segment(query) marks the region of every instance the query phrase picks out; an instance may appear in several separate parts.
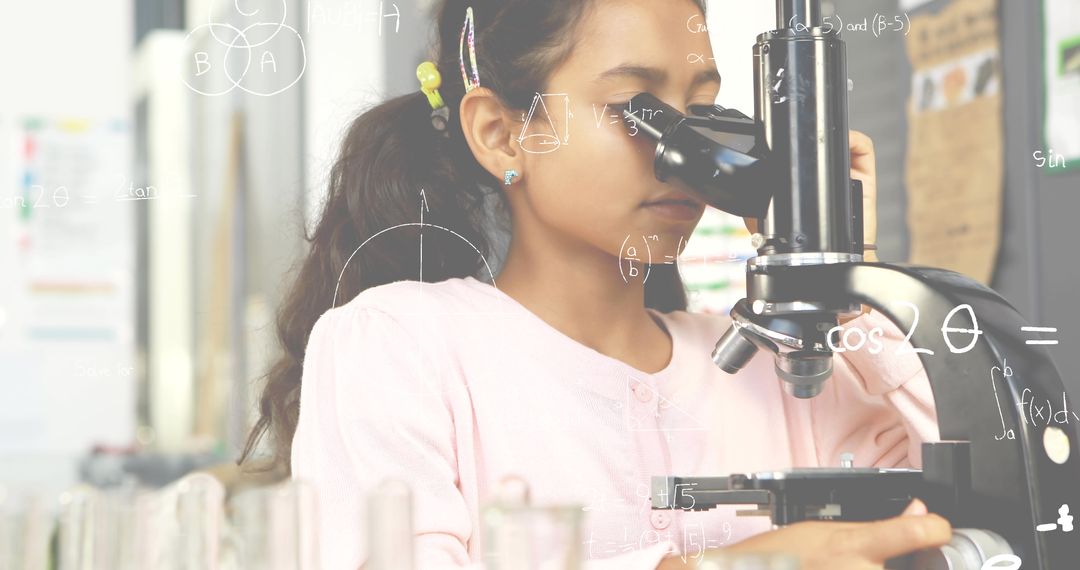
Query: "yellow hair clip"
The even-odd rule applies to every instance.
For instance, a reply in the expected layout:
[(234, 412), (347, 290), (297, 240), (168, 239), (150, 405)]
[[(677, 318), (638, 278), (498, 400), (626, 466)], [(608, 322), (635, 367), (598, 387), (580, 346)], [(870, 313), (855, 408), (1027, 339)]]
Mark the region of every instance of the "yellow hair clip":
[(446, 128), (449, 121), (449, 110), (438, 91), (441, 84), (441, 76), (435, 64), (430, 61), (425, 61), (417, 67), (417, 77), (421, 85), (421, 91), (425, 94), (432, 109), (430, 116), (433, 128), (447, 138), (449, 134)]
[(433, 110), (436, 110), (446, 105), (437, 89), (441, 86), (441, 76), (435, 64), (430, 61), (425, 61), (418, 66), (416, 73), (421, 85), (421, 91), (426, 95)]

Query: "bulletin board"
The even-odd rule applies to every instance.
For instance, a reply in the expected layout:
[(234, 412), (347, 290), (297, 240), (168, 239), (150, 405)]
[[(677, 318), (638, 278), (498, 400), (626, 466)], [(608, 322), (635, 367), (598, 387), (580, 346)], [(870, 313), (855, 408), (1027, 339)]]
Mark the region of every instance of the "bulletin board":
[(910, 235), (910, 263), (953, 270), (989, 285), (994, 272), (1000, 240), (1003, 201), (1004, 169), (1003, 97), (1001, 83), (998, 0), (950, 0), (938, 11), (912, 14), (912, 31), (905, 44), (913, 70), (908, 105), (908, 146), (906, 162), (908, 209), (907, 224)]
[[(867, 134), (874, 140), (878, 179), (878, 256), (886, 262), (906, 262), (950, 268), (990, 284), (999, 272), (1001, 245), (1014, 236), (1004, 234), (1004, 216), (1019, 212), (1009, 212), (1005, 139), (1005, 84), (1009, 81), (1023, 82), (1023, 77), (1001, 75), (1000, 29), (1012, 20), (997, 21), (998, 2), (981, 2), (973, 9), (967, 0), (836, 0), (823, 7), (844, 15), (845, 21), (858, 21), (879, 14), (912, 22), (912, 28), (877, 35), (845, 30), (842, 36), (847, 46), (849, 76), (853, 83), (849, 96), (850, 128)], [(995, 25), (979, 28), (978, 44), (951, 45), (922, 35), (956, 20), (958, 12), (964, 8), (990, 14), (981, 20)], [(958, 131), (970, 133), (968, 148), (950, 147), (951, 133)], [(964, 212), (965, 220), (953, 220), (941, 200), (965, 200), (965, 205), (952, 207), (952, 211)], [(955, 123), (978, 125), (978, 135), (970, 128), (955, 129)], [(951, 117), (951, 129), (940, 128), (945, 117)], [(956, 239), (963, 233), (966, 241)]]
[(33, 116), (10, 118), (0, 128), (4, 154), (0, 200), (0, 265), (10, 270), (0, 281), (0, 392), (0, 454), (44, 449), (54, 453), (83, 452), (95, 444), (118, 445), (130, 443), (134, 434), (135, 369), (133, 359), (133, 254), (130, 193), (131, 129), (125, 121)]

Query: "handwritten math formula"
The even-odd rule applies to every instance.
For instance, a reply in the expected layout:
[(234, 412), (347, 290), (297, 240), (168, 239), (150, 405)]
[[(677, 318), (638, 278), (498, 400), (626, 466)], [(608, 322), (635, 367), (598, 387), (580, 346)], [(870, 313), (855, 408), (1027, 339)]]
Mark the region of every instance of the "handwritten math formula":
[(596, 538), (596, 532), (590, 532), (589, 537), (583, 542), (588, 560), (607, 557), (646, 549), (663, 541), (681, 545), (681, 558), (684, 563), (691, 561), (700, 561), (704, 556), (706, 550), (719, 548), (729, 543), (732, 536), (732, 528), (730, 522), (724, 522), (721, 530), (722, 536), (713, 537), (708, 534), (704, 524), (691, 524), (684, 527), (681, 538), (669, 529), (647, 529), (633, 537), (625, 526), (622, 539), (601, 540)]
[[(903, 33), (906, 37), (910, 32), (911, 26), (909, 14), (905, 13), (890, 17), (880, 13), (876, 13), (871, 17), (865, 17), (861, 20), (850, 20), (846, 22), (838, 13), (822, 17), (822, 32), (831, 33), (835, 31), (862, 32), (872, 32), (876, 38), (886, 33)], [(690, 34), (709, 33), (709, 28), (700, 14), (694, 14), (686, 20), (686, 29)], [(795, 21), (794, 17), (788, 21), (788, 27), (800, 32), (810, 31), (806, 25)]]
[(628, 233), (619, 248), (619, 273), (622, 277), (623, 283), (629, 284), (631, 280), (643, 275), (643, 282), (648, 282), (650, 272), (655, 263), (664, 266), (676, 266), (680, 269), (689, 264), (699, 267), (710, 266), (710, 264), (743, 263), (748, 258), (748, 254), (739, 254), (732, 252), (726, 255), (681, 257), (676, 253), (681, 252), (687, 240), (686, 236), (679, 236), (678, 244), (675, 248), (675, 254), (653, 255), (653, 246), (662, 243), (659, 234), (633, 236)]
[[(71, 193), (64, 185), (49, 189), (41, 185), (32, 185), (26, 189), (22, 195), (8, 196), (0, 199), (0, 209), (25, 209), (23, 210), (54, 208), (59, 209), (67, 207), (72, 201)], [(127, 183), (120, 186), (106, 201), (121, 202), (152, 200), (168, 197), (162, 194), (153, 185), (137, 186), (133, 183)], [(91, 205), (97, 204), (102, 201), (100, 197), (94, 194), (85, 193), (77, 197), (82, 204)], [(183, 194), (175, 197), (193, 198), (198, 196), (193, 194)]]
[[(571, 143), (570, 126), (574, 117), (570, 96), (565, 93), (537, 93), (534, 96), (529, 109), (521, 114), (520, 119), (523, 123), (516, 139), (523, 151), (533, 154), (544, 154), (552, 152)], [(624, 111), (635, 117), (648, 121), (663, 113), (663, 109), (635, 108), (631, 100), (624, 104), (616, 104), (606, 103), (601, 106), (595, 103), (591, 104), (594, 127), (598, 129), (608, 126), (623, 123), (629, 135), (633, 137), (639, 133), (636, 121), (624, 115)]]
[[(1070, 404), (1067, 393), (1063, 392), (1059, 403), (1048, 398), (1038, 400), (1032, 396), (1032, 392), (1028, 387), (1020, 391), (1020, 401), (1016, 404), (1018, 415), (1024, 425), (1041, 426), (1051, 426), (1068, 425), (1072, 422), (1080, 423), (1080, 415), (1070, 409)], [(990, 378), (1001, 425), (1001, 434), (995, 436), (995, 441), (1016, 440), (1015, 428), (1007, 428), (997, 384), (1002, 384), (1003, 389), (1007, 389), (1009, 381), (1014, 375), (1013, 369), (1009, 366), (1007, 357), (1001, 365), (992, 367), (990, 371)]]
[(375, 30), (381, 38), (385, 27), (392, 21), (394, 34), (400, 32), (401, 11), (396, 3), (377, 2), (379, 8), (371, 10), (363, 9), (360, 2), (350, 1), (342, 3), (325, 3), (317, 0), (307, 3), (306, 32), (311, 32), (311, 23), (322, 24), (330, 24), (347, 27), (354, 27), (357, 32), (361, 33)]
[[(974, 349), (984, 332), (980, 329), (977, 316), (970, 304), (962, 304), (955, 307), (947, 313), (941, 324), (940, 329), (944, 341), (951, 354), (962, 354)], [(865, 348), (872, 354), (879, 354), (885, 349), (881, 340), (885, 332), (881, 327), (874, 327), (868, 331), (856, 324), (860, 322), (855, 320), (843, 325), (838, 325), (829, 330), (827, 337), (828, 347), (834, 352), (843, 353), (861, 350)], [(932, 349), (910, 346), (911, 339), (920, 324), (920, 311), (918, 306), (908, 301), (894, 301), (888, 304), (895, 304), (913, 312), (912, 327), (907, 331), (901, 344), (896, 350), (897, 354), (911, 353), (935, 355)], [(1020, 328), (1020, 332), (1052, 333), (1058, 331), (1054, 327), (1033, 327), (1025, 326)], [(1057, 345), (1057, 340), (1025, 340), (1026, 345)], [(971, 322), (967, 326), (964, 321)]]
[[(871, 32), (876, 38), (889, 33), (900, 33), (905, 36), (909, 35), (911, 28), (910, 16), (906, 13), (900, 14), (890, 17), (881, 13), (875, 13), (872, 17), (864, 16), (861, 20), (855, 19), (845, 20), (839, 13), (822, 17), (821, 32), (825, 34), (845, 32), (853, 33)], [(699, 14), (694, 14), (687, 19), (686, 26), (687, 31), (693, 34), (708, 33), (709, 29), (707, 25)], [(706, 54), (696, 53), (688, 53), (686, 59), (689, 64), (715, 64), (716, 59)], [(811, 28), (800, 22), (795, 21), (794, 16), (788, 23), (788, 28), (793, 29), (798, 33), (808, 32)]]
[[(905, 13), (890, 17), (880, 13), (876, 13), (871, 17), (865, 17), (861, 20), (850, 20), (846, 22), (839, 14), (824, 16), (822, 20), (822, 32), (826, 34), (836, 32), (870, 32), (876, 37), (880, 37), (884, 34), (893, 33), (901, 33), (906, 36), (910, 33), (911, 28), (910, 17)], [(794, 28), (798, 31), (807, 31), (807, 27), (793, 20), (789, 22), (789, 27)]]
[[(973, 308), (967, 304), (961, 304), (951, 310), (945, 317), (940, 329), (944, 340), (951, 353), (958, 354), (966, 353), (974, 348), (983, 332), (979, 328), (977, 318)], [(842, 353), (856, 351), (866, 347), (871, 354), (880, 354), (885, 348), (880, 340), (884, 335), (884, 330), (880, 327), (875, 327), (867, 331), (859, 327), (847, 325), (838, 325), (829, 330), (827, 337), (828, 346), (833, 352)], [(896, 353), (901, 354), (912, 353), (934, 355), (934, 350), (910, 346), (910, 340), (919, 326), (920, 314), (918, 306), (908, 301), (894, 302), (914, 312), (912, 324)], [(959, 315), (966, 315), (971, 323), (971, 327), (961, 327), (953, 326), (953, 321)]]
[[(656, 242), (660, 241), (659, 235), (645, 236), (640, 236), (640, 247), (631, 241), (632, 237), (628, 235), (620, 247), (619, 265), (620, 274), (624, 282), (628, 284), (630, 280), (639, 276), (644, 267), (643, 282), (647, 282), (654, 261), (650, 241)], [(674, 256), (668, 256), (673, 258), (669, 263), (674, 263)]]
[[(750, 254), (733, 252), (712, 256), (707, 255), (699, 256), (681, 256), (677, 254), (666, 254), (654, 253), (653, 246), (660, 243), (662, 239), (658, 234), (637, 236), (627, 235), (620, 247), (619, 262), (620, 274), (624, 282), (629, 284), (631, 280), (640, 277), (647, 283), (653, 265), (675, 265), (681, 270), (684, 265), (705, 266), (738, 263), (743, 263), (749, 258)], [(686, 241), (686, 236), (680, 236), (678, 244), (674, 251), (681, 252)]]
[(70, 195), (68, 189), (64, 186), (59, 186), (51, 189), (35, 184), (26, 188), (22, 195), (3, 196), (0, 200), (0, 208), (7, 209), (33, 209), (54, 207), (63, 209), (70, 201)]
[(1028, 399), (1031, 394), (1031, 389), (1024, 388), (1021, 393), (1021, 400), (1017, 405), (1020, 410), (1020, 415), (1025, 424), (1029, 422), (1033, 425), (1066, 425), (1073, 421), (1080, 422), (1080, 415), (1070, 409), (1067, 395), (1063, 391), (1060, 406), (1055, 410), (1055, 402), (1044, 398), (1045, 406), (1034, 399)]
[(1041, 150), (1036, 150), (1031, 154), (1037, 168), (1067, 168), (1068, 166), (1064, 155), (1056, 153), (1052, 148), (1045, 153)]
[[(192, 28), (184, 39), (185, 48), (191, 59), (181, 68), (180, 79), (189, 90), (200, 95), (214, 97), (230, 93), (237, 89), (252, 95), (269, 97), (285, 91), (299, 82), (307, 67), (307, 56), (303, 38), (298, 30), (286, 23), (289, 13), (287, 0), (282, 0), (278, 10), (265, 10), (261, 8), (244, 9), (238, 2), (233, 4), (234, 12), (215, 22), (214, 2), (208, 4), (205, 22)], [(204, 45), (207, 38), (217, 44), (213, 49)], [(309, 13), (309, 25), (313, 16)]]

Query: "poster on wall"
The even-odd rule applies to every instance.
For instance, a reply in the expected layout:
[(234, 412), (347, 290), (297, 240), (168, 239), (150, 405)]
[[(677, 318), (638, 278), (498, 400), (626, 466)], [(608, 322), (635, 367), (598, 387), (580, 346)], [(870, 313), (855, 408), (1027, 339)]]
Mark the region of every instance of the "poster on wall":
[(133, 290), (131, 202), (139, 197), (130, 180), (131, 132), (127, 121), (28, 116), (6, 122), (0, 134), (5, 153), (0, 191), (0, 261), (5, 269), (0, 289), (0, 391), (13, 397), (0, 399), (0, 454), (45, 448), (54, 453), (81, 452), (97, 444), (122, 445), (130, 442), (134, 429)]
[(954, 0), (944, 3), (940, 10), (911, 14), (911, 32), (905, 41), (913, 71), (908, 109), (909, 132), (906, 169), (911, 263), (954, 270), (989, 285), (999, 247), (1003, 186), (1003, 139), (998, 0)]
[(1042, 156), (1034, 156), (1036, 163), (1049, 169), (1058, 170), (1080, 167), (1080, 4), (1074, 0), (1044, 0), (1043, 10), (1044, 28), (1045, 120), (1044, 140), (1046, 148), (1037, 150)]

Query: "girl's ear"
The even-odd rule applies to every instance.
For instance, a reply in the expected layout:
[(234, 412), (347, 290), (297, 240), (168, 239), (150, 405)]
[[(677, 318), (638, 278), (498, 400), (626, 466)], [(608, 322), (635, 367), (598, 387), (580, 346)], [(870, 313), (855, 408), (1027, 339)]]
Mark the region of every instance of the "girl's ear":
[(464, 137), (470, 149), (482, 167), (498, 179), (502, 179), (506, 171), (511, 170), (523, 171), (523, 153), (517, 143), (515, 130), (516, 122), (511, 112), (506, 109), (494, 92), (487, 88), (478, 87), (466, 94), (460, 103), (460, 114)]

